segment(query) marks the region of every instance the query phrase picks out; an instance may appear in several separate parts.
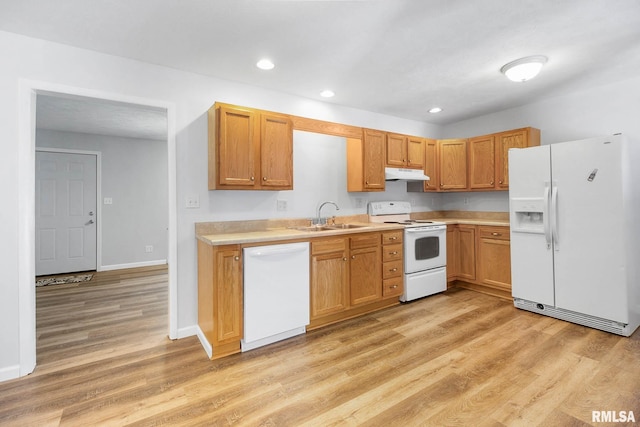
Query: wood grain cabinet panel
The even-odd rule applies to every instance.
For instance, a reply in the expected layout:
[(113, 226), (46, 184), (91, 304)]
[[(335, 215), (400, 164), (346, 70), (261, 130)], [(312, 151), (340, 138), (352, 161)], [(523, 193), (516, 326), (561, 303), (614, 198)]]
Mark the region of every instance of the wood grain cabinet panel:
[(508, 227), (479, 227), (478, 250), (478, 280), (481, 284), (498, 288), (511, 292), (510, 236)]
[(475, 226), (459, 224), (458, 227), (459, 238), (458, 255), (458, 278), (465, 280), (476, 280), (476, 241)]
[(350, 263), (350, 302), (352, 306), (375, 301), (382, 298), (381, 261), (380, 246), (379, 244), (375, 246), (364, 248), (351, 250)]
[(349, 306), (348, 293), (349, 264), (347, 258), (346, 241), (343, 249), (339, 251), (314, 253), (312, 249), (310, 272), (311, 270), (310, 287), (310, 317), (312, 321), (319, 318), (346, 310)]
[(217, 358), (240, 351), (240, 341), (243, 335), (243, 298), (241, 250), (239, 245), (212, 246), (198, 240), (198, 325), (212, 348), (212, 358)]
[(232, 190), (289, 190), (293, 188), (293, 127), (291, 119), (286, 115), (225, 104), (215, 104), (209, 111), (209, 189)]
[(347, 191), (354, 192), (384, 191), (385, 187), (385, 176), (384, 172), (385, 162), (385, 132), (368, 129), (363, 129), (363, 138), (347, 138)]
[(469, 179), (470, 189), (494, 189), (495, 183), (495, 151), (494, 136), (488, 135), (489, 136), (478, 137), (469, 139), (469, 156), (468, 160), (469, 168)]
[(391, 167), (418, 169), (424, 169), (424, 158), (425, 154), (424, 139), (419, 137), (403, 135), (391, 133), (386, 133), (386, 153), (385, 162), (386, 166)]
[(439, 156), (439, 185), (441, 190), (465, 190), (468, 188), (467, 181), (467, 139), (451, 139), (449, 140), (440, 140), (438, 148)]
[(426, 175), (430, 177), (430, 180), (423, 182), (423, 191), (438, 191), (439, 189), (438, 155), (438, 142), (433, 139), (425, 139), (425, 165), (424, 170)]
[(496, 188), (506, 190), (509, 186), (509, 176), (508, 151), (513, 148), (523, 148), (540, 145), (540, 130), (535, 128), (526, 128), (507, 131), (495, 134), (496, 154)]

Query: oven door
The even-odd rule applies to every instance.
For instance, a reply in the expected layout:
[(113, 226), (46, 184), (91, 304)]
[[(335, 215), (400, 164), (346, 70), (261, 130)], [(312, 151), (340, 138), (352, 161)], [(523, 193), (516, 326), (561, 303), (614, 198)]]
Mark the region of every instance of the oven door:
[(446, 265), (446, 226), (430, 226), (428, 227), (413, 227), (405, 229), (404, 238), (404, 244), (405, 274), (428, 270), (434, 268), (442, 267)]

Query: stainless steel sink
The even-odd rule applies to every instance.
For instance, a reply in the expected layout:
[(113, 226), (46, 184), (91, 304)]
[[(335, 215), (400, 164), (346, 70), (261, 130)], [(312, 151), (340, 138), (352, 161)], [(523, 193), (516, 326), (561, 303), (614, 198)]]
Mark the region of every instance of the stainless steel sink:
[(336, 230), (333, 228), (328, 227), (330, 226), (324, 225), (309, 225), (311, 226), (290, 227), (290, 228), (301, 231), (315, 232), (319, 231)]
[(351, 229), (365, 227), (365, 225), (349, 224), (334, 224), (336, 225), (331, 225), (325, 226), (329, 229)]

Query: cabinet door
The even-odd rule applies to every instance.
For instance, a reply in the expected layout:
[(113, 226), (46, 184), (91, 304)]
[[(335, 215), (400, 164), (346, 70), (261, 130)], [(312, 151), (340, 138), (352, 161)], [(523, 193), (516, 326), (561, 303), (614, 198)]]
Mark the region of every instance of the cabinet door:
[(408, 168), (419, 169), (424, 169), (425, 165), (425, 140), (421, 138), (409, 136), (406, 141), (407, 151), (407, 161), (406, 165)]
[(242, 279), (242, 270), (241, 251), (238, 246), (221, 246), (214, 251), (215, 257), (214, 291), (213, 295), (214, 333), (213, 345), (237, 341), (242, 338), (243, 308)]
[(288, 116), (269, 113), (261, 113), (260, 166), (260, 178), (262, 187), (273, 187), (278, 190), (285, 190), (293, 188), (293, 131), (292, 123)]
[(508, 150), (512, 148), (524, 148), (528, 146), (527, 136), (527, 132), (526, 128), (521, 130), (501, 133), (496, 136), (496, 147), (497, 153), (496, 157), (497, 175), (497, 187), (503, 189), (507, 189), (509, 185)]
[(477, 270), (478, 274), (478, 281), (483, 284), (509, 291), (511, 291), (511, 272), (509, 230), (508, 227), (480, 227), (479, 229), (477, 258), (478, 264)]
[(348, 293), (349, 265), (346, 250), (333, 252), (316, 254), (311, 256), (310, 307), (310, 318), (313, 320), (327, 315), (348, 309)]
[(439, 188), (439, 176), (437, 166), (438, 166), (437, 149), (437, 140), (427, 139), (426, 138), (424, 147), (425, 149), (425, 165), (424, 170), (426, 175), (430, 177), (430, 181), (424, 181), (423, 187), (425, 191), (437, 191)]
[(458, 278), (465, 280), (476, 280), (476, 274), (475, 227), (461, 224), (458, 227), (459, 238), (458, 257)]
[(462, 190), (467, 189), (467, 139), (455, 139), (451, 140), (439, 140), (439, 160), (440, 190)]
[(451, 281), (456, 279), (458, 275), (459, 265), (459, 258), (458, 254), (459, 250), (459, 231), (457, 225), (447, 225), (446, 245), (447, 251), (447, 263), (446, 267), (447, 273), (447, 280)]
[(256, 159), (259, 154), (258, 141), (259, 135), (255, 134), (257, 115), (253, 110), (238, 109), (222, 106), (217, 111), (217, 132), (215, 168), (217, 172), (216, 182), (217, 186), (240, 186), (255, 187)]
[(494, 164), (495, 160), (494, 145), (494, 137), (491, 135), (469, 139), (469, 183), (471, 189), (493, 189), (495, 181), (495, 169)]
[(351, 250), (350, 269), (350, 299), (351, 305), (356, 305), (364, 303), (376, 301), (382, 298), (381, 259), (381, 251), (380, 246)]
[(384, 190), (385, 186), (384, 161), (385, 155), (385, 134), (379, 131), (364, 129), (363, 152), (363, 166), (364, 190)]
[(405, 167), (407, 160), (407, 151), (406, 136), (395, 134), (386, 134), (386, 166), (393, 167)]

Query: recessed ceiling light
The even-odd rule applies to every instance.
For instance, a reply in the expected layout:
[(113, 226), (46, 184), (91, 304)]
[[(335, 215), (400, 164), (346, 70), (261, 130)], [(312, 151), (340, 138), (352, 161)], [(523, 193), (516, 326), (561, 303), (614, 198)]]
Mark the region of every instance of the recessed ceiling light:
[(267, 59), (260, 59), (256, 64), (257, 67), (263, 70), (270, 70), (274, 68), (275, 66), (273, 62), (271, 60)]
[(321, 96), (326, 98), (330, 98), (336, 95), (335, 94), (332, 90), (325, 89), (327, 90), (323, 90), (320, 94)]
[(537, 56), (530, 56), (513, 61), (503, 66), (500, 71), (511, 80), (515, 82), (523, 82), (532, 79), (540, 72), (543, 65), (547, 62), (547, 57), (539, 55)]
[(442, 108), (438, 107), (434, 107), (432, 108), (427, 112), (432, 113), (438, 113), (442, 111)]

